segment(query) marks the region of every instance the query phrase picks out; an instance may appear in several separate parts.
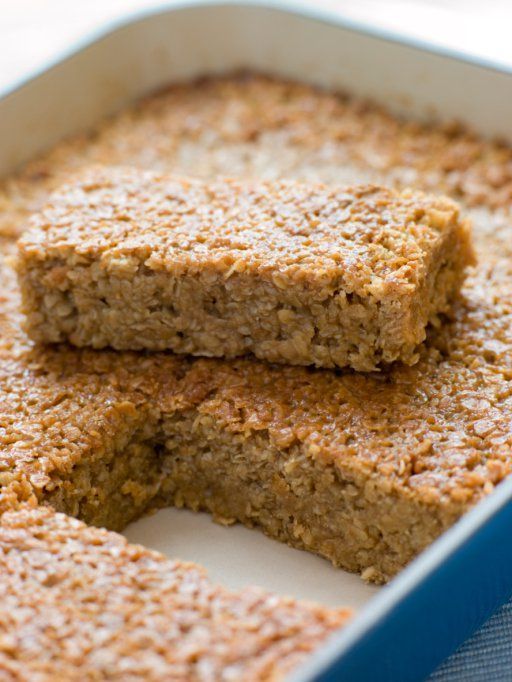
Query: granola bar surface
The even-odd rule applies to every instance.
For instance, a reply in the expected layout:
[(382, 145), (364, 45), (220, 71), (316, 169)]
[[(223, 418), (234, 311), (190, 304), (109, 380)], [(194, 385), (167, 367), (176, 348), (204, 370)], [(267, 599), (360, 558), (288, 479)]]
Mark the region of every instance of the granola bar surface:
[(128, 168), (98, 167), (54, 194), (20, 241), (18, 267), (29, 334), (39, 342), (71, 341), (74, 345), (133, 350), (148, 349), (230, 358), (253, 352), (258, 358), (283, 363), (374, 370), (381, 363), (398, 359), (414, 365), (418, 345), (425, 337), (426, 325), (448, 309), (461, 284), (465, 266), (472, 262), (468, 227), (460, 217), (457, 205), (450, 200), (408, 190), (400, 192), (370, 185), (338, 188), (288, 182), (261, 183), (224, 179), (207, 182)]
[(116, 679), (131, 680), (221, 681), (236, 680), (280, 681), (349, 618), (351, 612), (341, 609), (329, 609), (277, 596), (260, 589), (252, 588), (231, 592), (210, 582), (203, 569), (193, 564), (173, 561), (137, 545), (131, 545), (122, 537), (114, 533), (90, 527), (68, 516), (41, 507), (5, 513), (0, 522), (0, 663), (2, 679), (53, 681)]
[[(6, 182), (4, 190), (3, 232), (17, 235), (29, 211), (45, 202), (49, 190), (81, 165), (103, 161), (166, 168), (208, 177), (222, 174), (282, 176), (339, 182), (342, 171), (348, 181), (402, 183), (451, 193), (470, 210), (479, 259), (444, 325), (431, 329), (417, 365), (393, 367), (376, 375), (267, 365), (252, 361), (192, 360), (163, 353), (144, 354), (34, 347), (19, 329), (18, 294), (9, 268), (2, 275), (0, 395), (2, 417), (0, 479), (4, 506), (22, 498), (46, 503), (93, 523), (118, 529), (149, 507), (166, 503), (208, 509), (222, 522), (242, 521), (286, 542), (317, 552), (373, 581), (387, 579), (510, 473), (512, 430), (512, 305), (509, 201), (512, 184), (512, 152), (505, 145), (481, 141), (458, 127), (423, 127), (398, 121), (376, 107), (302, 86), (256, 77), (247, 79), (223, 79), (172, 88), (100, 127), (93, 135), (65, 143)], [(7, 239), (3, 251), (13, 249)]]

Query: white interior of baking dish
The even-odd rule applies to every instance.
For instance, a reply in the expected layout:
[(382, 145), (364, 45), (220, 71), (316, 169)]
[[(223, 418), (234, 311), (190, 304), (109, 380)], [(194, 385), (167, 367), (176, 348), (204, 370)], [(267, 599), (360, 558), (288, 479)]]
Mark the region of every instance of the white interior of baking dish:
[(243, 2), (195, 6), (196, 2), (185, 2), (183, 7), (126, 21), (117, 27), (106, 27), (70, 50), (70, 55), (0, 100), (0, 172), (5, 172), (65, 135), (89, 127), (95, 121), (141, 95), (172, 81), (190, 78), (201, 74), (223, 72), (244, 68), (269, 72), (329, 87), (344, 89), (382, 102), (397, 111), (420, 117), (463, 118), (484, 134), (509, 136), (512, 111), (511, 79), (509, 74), (388, 40), (386, 34), (372, 35), (354, 30), (338, 15), (314, 9), (313, 3), (297, 14), (279, 10), (279, 5), (289, 6), (295, 3), (269, 3), (274, 6), (243, 6)]
[(227, 527), (214, 523), (209, 514), (170, 508), (161, 510), (130, 525), (123, 534), (132, 542), (136, 542), (160, 551), (171, 557), (198, 562), (207, 568), (211, 577), (214, 581), (234, 589), (250, 585), (259, 585), (279, 593), (317, 601), (327, 605), (349, 605), (358, 609), (372, 597), (379, 588), (364, 583), (359, 576), (337, 569), (324, 559), (306, 552), (291, 548), (277, 541), (266, 537), (259, 531), (236, 525)]
[[(284, 12), (277, 7), (223, 6), (183, 7), (167, 13), (146, 16), (102, 32), (93, 39), (87, 39), (77, 52), (7, 94), (0, 101), (0, 172), (5, 173), (64, 136), (85, 128), (128, 102), (167, 83), (209, 73), (219, 73), (244, 68), (268, 72), (368, 96), (410, 116), (464, 119), (487, 135), (507, 135), (512, 114), (511, 76), (474, 64), (462, 62), (341, 26), (342, 20), (309, 10), (309, 16)], [(285, 594), (317, 600), (325, 604), (362, 606), (379, 588), (366, 585), (357, 577), (336, 569), (321, 558), (290, 548), (240, 526), (227, 528), (214, 524), (208, 515), (168, 508), (132, 524), (125, 533), (129, 539), (160, 550), (172, 557), (200, 562), (208, 568), (214, 580), (234, 588), (256, 583)]]

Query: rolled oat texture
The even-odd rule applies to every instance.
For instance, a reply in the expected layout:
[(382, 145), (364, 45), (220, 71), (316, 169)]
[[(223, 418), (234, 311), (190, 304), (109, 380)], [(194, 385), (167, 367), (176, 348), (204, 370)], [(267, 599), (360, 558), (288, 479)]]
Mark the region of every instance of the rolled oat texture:
[(41, 682), (77, 682), (118, 679), (133, 682), (171, 680), (178, 682), (279, 682), (350, 618), (350, 610), (330, 609), (281, 597), (253, 587), (233, 592), (211, 584), (203, 569), (193, 564), (169, 560), (158, 553), (131, 544), (115, 533), (85, 526), (82, 522), (41, 507), (36, 509), (26, 508), (4, 514), (0, 527), (0, 676), (6, 680), (37, 680)]

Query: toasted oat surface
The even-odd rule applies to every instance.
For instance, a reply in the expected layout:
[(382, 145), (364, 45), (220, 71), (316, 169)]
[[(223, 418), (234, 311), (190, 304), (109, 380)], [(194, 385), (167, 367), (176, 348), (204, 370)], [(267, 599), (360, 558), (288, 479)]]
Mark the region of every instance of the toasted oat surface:
[(102, 679), (210, 681), (217, 680), (280, 680), (348, 620), (351, 612), (341, 609), (329, 609), (276, 596), (254, 587), (233, 593), (211, 584), (203, 569), (193, 564), (169, 560), (159, 554), (128, 543), (118, 534), (89, 527), (69, 517), (43, 508), (25, 509), (3, 515), (0, 525), (0, 666), (7, 679), (70, 680), (98, 680)]
[[(286, 177), (328, 182), (372, 182), (396, 183), (451, 193), (472, 215), (479, 264), (470, 274), (446, 324), (431, 330), (415, 367), (394, 367), (375, 375), (310, 370), (299, 367), (274, 367), (251, 361), (192, 360), (170, 356), (35, 348), (19, 329), (18, 294), (10, 270), (3, 270), (0, 365), (2, 502), (23, 498), (45, 500), (63, 489), (68, 497), (59, 508), (94, 519), (81, 505), (71, 506), (66, 480), (77, 463), (100, 465), (115, 447), (123, 448), (136, 437), (141, 443), (156, 423), (182, 411), (218, 430), (242, 446), (251, 439), (267, 438), (273, 448), (271, 461), (296, 470), (305, 461), (315, 463), (329, 482), (342, 475), (361, 478), (353, 490), (369, 513), (364, 523), (355, 527), (351, 553), (358, 563), (352, 570), (370, 569), (378, 558), (394, 557), (393, 571), (411, 557), (410, 539), (425, 543), (486, 494), (510, 472), (512, 438), (512, 276), (510, 211), (512, 152), (506, 145), (482, 141), (458, 127), (425, 127), (395, 119), (378, 108), (308, 87), (256, 77), (247, 79), (223, 79), (172, 88), (99, 127), (95, 135), (66, 142), (5, 183), (2, 219), (4, 233), (19, 234), (30, 211), (46, 202), (48, 191), (77, 169), (92, 162), (131, 164), (208, 177), (223, 175)], [(139, 510), (158, 492), (158, 454), (149, 487), (129, 471), (126, 494)], [(279, 478), (281, 500), (288, 496), (292, 508), (322, 475), (315, 469), (316, 478)], [(311, 550), (328, 555), (331, 548), (300, 526), (294, 529)], [(376, 489), (395, 503), (407, 504), (397, 520), (375, 501)], [(105, 479), (98, 479), (89, 496), (101, 505)], [(172, 437), (157, 439), (173, 452)], [(427, 518), (439, 520), (435, 531), (427, 528)], [(425, 515), (412, 521), (416, 509), (425, 509)], [(389, 550), (392, 538), (405, 543)], [(193, 437), (184, 451), (194, 452)], [(380, 567), (381, 574), (391, 574), (391, 567)], [(257, 464), (250, 474), (257, 479)], [(4, 251), (14, 248), (4, 241)]]
[(63, 258), (72, 265), (91, 255), (108, 270), (114, 260), (125, 258), (125, 269), (131, 272), (141, 261), (151, 269), (193, 273), (206, 267), (227, 276), (235, 272), (252, 272), (277, 280), (280, 289), (305, 280), (311, 287), (338, 286), (362, 296), (370, 295), (380, 301), (387, 296), (411, 292), (423, 277), (432, 252), (446, 234), (457, 227), (459, 207), (449, 199), (407, 190), (399, 192), (372, 185), (337, 188), (321, 185), (279, 181), (263, 183), (225, 179), (208, 182), (157, 174), (132, 168), (97, 167), (86, 171), (83, 178), (65, 186), (53, 195), (34, 221), (36, 228), (21, 240), (24, 253), (37, 259)]
[(398, 358), (411, 364), (417, 359), (416, 346), (424, 339), (426, 324), (448, 309), (461, 284), (465, 267), (473, 261), (468, 229), (454, 201), (407, 190), (400, 192), (370, 185), (339, 188), (279, 181), (263, 183), (223, 179), (211, 182), (160, 175), (136, 169), (98, 167), (54, 194), (33, 223), (33, 228), (20, 240), (18, 265), (30, 335), (41, 342), (69, 340), (76, 345), (134, 350), (170, 350), (198, 355), (233, 357), (253, 352), (262, 359), (286, 363), (374, 370), (380, 361), (390, 362)]

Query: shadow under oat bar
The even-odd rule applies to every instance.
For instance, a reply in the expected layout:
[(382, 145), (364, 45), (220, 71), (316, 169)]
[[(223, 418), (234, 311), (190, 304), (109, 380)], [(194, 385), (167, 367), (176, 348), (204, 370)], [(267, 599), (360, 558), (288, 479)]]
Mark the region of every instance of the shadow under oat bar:
[(127, 168), (96, 167), (55, 193), (35, 220), (32, 229), (20, 240), (18, 266), (28, 330), (33, 339), (44, 342), (70, 341), (73, 345), (97, 348), (171, 350), (178, 353), (231, 358), (249, 353), (267, 361), (332, 368), (348, 366), (369, 372), (396, 359), (414, 365), (427, 325), (448, 309), (463, 280), (465, 267), (473, 261), (468, 226), (453, 201), (408, 190), (400, 192), (372, 185), (341, 188), (285, 182), (261, 183), (223, 179), (206, 182)]
[(332, 609), (277, 596), (255, 587), (233, 592), (212, 584), (203, 569), (193, 564), (170, 560), (158, 553), (128, 543), (123, 537), (111, 532), (86, 526), (81, 522), (46, 508), (26, 508), (3, 515), (0, 525), (0, 590), (3, 598), (0, 607), (0, 667), (7, 679), (68, 680), (102, 679), (159, 680), (281, 680), (292, 669), (301, 663), (338, 628), (345, 624), (351, 613), (346, 609)]

